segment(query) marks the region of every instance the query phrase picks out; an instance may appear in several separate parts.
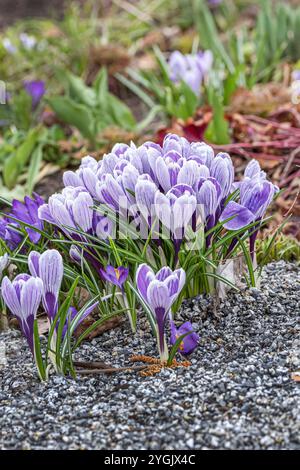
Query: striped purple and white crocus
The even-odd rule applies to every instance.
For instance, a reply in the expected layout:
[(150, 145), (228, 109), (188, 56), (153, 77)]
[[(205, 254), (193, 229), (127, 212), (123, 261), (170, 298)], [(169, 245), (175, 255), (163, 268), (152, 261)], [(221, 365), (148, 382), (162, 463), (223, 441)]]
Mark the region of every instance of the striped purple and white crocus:
[(25, 274), (20, 274), (11, 282), (7, 276), (4, 277), (1, 286), (1, 294), (5, 303), (11, 312), (17, 319), (22, 332), (26, 338), (31, 351), (34, 355), (34, 343), (33, 339), (34, 331), (34, 322), (41, 300), (43, 293), (43, 283), (41, 279)]
[(168, 267), (163, 267), (155, 274), (151, 268), (145, 264), (139, 266), (136, 275), (136, 281), (137, 289), (142, 299), (149, 309), (153, 318), (157, 331), (158, 349), (161, 361), (166, 361), (168, 358), (168, 349), (165, 337), (165, 328), (166, 322), (170, 314), (171, 308), (181, 292), (184, 286), (186, 278), (185, 271), (182, 269), (178, 269), (173, 271)]
[[(268, 187), (274, 195), (274, 186), (268, 182), (257, 161), (250, 162), (245, 173), (245, 182), (240, 185), (234, 182), (234, 166), (228, 153), (221, 152), (215, 155), (213, 149), (203, 142), (189, 142), (184, 138), (174, 134), (168, 134), (161, 145), (149, 141), (138, 147), (134, 144), (116, 144), (100, 162), (89, 156), (84, 158), (78, 170), (65, 172), (64, 177), (65, 188), (61, 194), (56, 194), (50, 197), (48, 203), (39, 208), (40, 218), (57, 226), (77, 240), (84, 241), (84, 237), (78, 234), (78, 228), (102, 240), (113, 234), (114, 222), (109, 217), (105, 217), (95, 210), (95, 206), (106, 207), (117, 216), (122, 218), (127, 204), (127, 221), (131, 222), (138, 213), (141, 239), (148, 239), (150, 229), (157, 223), (158, 229), (153, 230), (153, 239), (159, 238), (160, 233), (167, 233), (174, 246), (175, 254), (179, 251), (185, 235), (190, 228), (194, 231), (201, 225), (210, 234), (206, 238), (207, 247), (211, 244), (211, 229), (220, 219), (225, 222), (227, 211), (235, 209), (233, 204), (227, 202), (229, 196), (238, 188), (243, 192), (243, 187), (247, 185), (255, 200), (257, 192), (257, 184), (250, 185), (249, 180), (261, 181), (264, 187)], [(247, 225), (247, 216), (243, 221), (240, 216), (235, 223)], [(73, 246), (71, 254), (79, 258)], [(271, 202), (271, 198), (266, 198), (266, 206)], [(243, 206), (246, 198), (241, 194)]]
[(50, 250), (47, 250), (42, 254), (35, 251), (31, 251), (28, 258), (28, 265), (31, 275), (42, 280), (43, 284), (43, 292), (42, 299), (44, 308), (50, 320), (53, 321), (58, 311), (58, 302), (64, 270), (62, 257), (58, 251), (54, 249)]

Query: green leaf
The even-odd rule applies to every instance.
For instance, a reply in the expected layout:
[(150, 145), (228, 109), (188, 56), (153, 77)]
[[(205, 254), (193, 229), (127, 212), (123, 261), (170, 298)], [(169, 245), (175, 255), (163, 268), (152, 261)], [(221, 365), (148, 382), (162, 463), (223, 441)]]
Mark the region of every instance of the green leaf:
[(86, 106), (82, 104), (79, 104), (72, 100), (68, 97), (64, 96), (59, 96), (48, 99), (48, 103), (57, 115), (62, 121), (66, 123), (74, 126), (81, 132), (83, 136), (90, 140), (94, 140), (95, 136), (94, 128), (95, 124), (92, 111)]
[(35, 361), (38, 371), (39, 376), (41, 380), (42, 381), (46, 380), (46, 375), (45, 368), (42, 356), (40, 342), (38, 327), (37, 319), (35, 319), (34, 322), (34, 333), (33, 337), (34, 343), (34, 355)]
[(28, 132), (27, 137), (17, 150), (16, 152), (11, 154), (4, 163), (3, 168), (3, 177), (4, 183), (10, 190), (14, 187), (17, 181), (18, 177), (27, 163), (30, 157), (39, 137), (40, 129), (41, 128), (37, 127)]
[(223, 98), (216, 91), (211, 88), (210, 91), (210, 103), (212, 107), (213, 111), (213, 118), (208, 127), (205, 133), (205, 137), (210, 141), (216, 144), (226, 144), (230, 143), (229, 130), (229, 125), (225, 117), (223, 102)]
[[(64, 359), (61, 355), (61, 351), (62, 335), (63, 331), (68, 315), (71, 304), (74, 294), (76, 288), (80, 278), (79, 275), (74, 281), (68, 294), (64, 302), (60, 308), (57, 316), (58, 326), (56, 334), (56, 363), (59, 370), (62, 366)], [(69, 323), (68, 326), (69, 329)]]
[(109, 93), (107, 97), (107, 101), (108, 111), (111, 115), (115, 124), (122, 128), (129, 130), (133, 130), (136, 125), (136, 121), (129, 107), (113, 95)]
[(96, 102), (96, 93), (92, 88), (85, 85), (84, 81), (80, 78), (69, 72), (65, 72), (65, 76), (67, 81), (70, 97), (72, 99), (79, 103), (92, 107), (94, 107)]
[(171, 349), (169, 353), (168, 361), (167, 362), (167, 366), (170, 366), (172, 363), (178, 349), (179, 348), (182, 341), (185, 337), (193, 333), (194, 330), (191, 330), (191, 331), (184, 334), (179, 337), (174, 344)]
[(107, 70), (103, 67), (98, 74), (93, 84), (93, 87), (95, 91), (97, 99), (97, 103), (101, 105), (105, 104), (106, 102), (108, 91), (108, 81)]
[(43, 148), (41, 144), (34, 149), (31, 159), (28, 171), (27, 180), (26, 191), (28, 195), (31, 195), (35, 184), (36, 178), (39, 172), (39, 170), (43, 155)]

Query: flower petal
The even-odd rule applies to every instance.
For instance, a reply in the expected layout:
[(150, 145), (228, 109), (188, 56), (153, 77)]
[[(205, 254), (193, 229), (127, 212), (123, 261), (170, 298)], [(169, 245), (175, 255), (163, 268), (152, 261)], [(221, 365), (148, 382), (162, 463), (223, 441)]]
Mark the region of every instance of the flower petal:
[(220, 217), (220, 223), (232, 217), (232, 219), (224, 223), (224, 227), (229, 230), (237, 230), (248, 225), (255, 220), (255, 215), (251, 212), (245, 207), (233, 201), (230, 201), (225, 208)]

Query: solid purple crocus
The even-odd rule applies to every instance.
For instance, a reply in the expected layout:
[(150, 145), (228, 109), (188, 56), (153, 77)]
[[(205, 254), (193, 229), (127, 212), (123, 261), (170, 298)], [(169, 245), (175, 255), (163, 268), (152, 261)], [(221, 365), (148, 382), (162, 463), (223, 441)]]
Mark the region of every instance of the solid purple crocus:
[[(12, 210), (10, 214), (21, 221), (31, 225), (39, 230), (43, 230), (43, 223), (38, 216), (38, 210), (40, 206), (44, 204), (44, 199), (40, 196), (38, 194), (34, 193), (32, 198), (25, 196), (23, 203), (18, 200), (14, 199), (12, 202)], [(25, 227), (26, 232), (27, 231), (29, 238), (32, 243), (37, 243), (42, 235), (35, 230), (29, 227)]]
[(33, 228), (43, 231), (43, 223), (38, 214), (38, 208), (46, 202), (38, 194), (34, 193), (33, 197), (25, 196), (24, 202), (14, 199), (12, 202), (12, 209), (5, 217), (0, 220), (0, 238), (3, 239), (10, 249), (14, 250), (19, 245), (23, 239), (23, 235), (19, 233), (20, 223), (12, 219), (17, 219), (21, 222), (28, 224), (35, 228), (25, 227), (27, 233), (30, 241), (35, 244), (40, 240), (41, 234)]
[(6, 275), (3, 280), (1, 287), (1, 293), (4, 301), (12, 313), (18, 320), (21, 330), (26, 338), (32, 353), (34, 353), (33, 336), (33, 330), (34, 322), (41, 299), (43, 291), (43, 283), (41, 279), (30, 276), (27, 274), (20, 274), (11, 282)]
[(35, 251), (30, 252), (28, 259), (28, 266), (31, 274), (35, 277), (40, 278), (43, 282), (43, 294), (42, 299), (45, 310), (50, 320), (53, 320), (58, 310), (58, 299), (63, 276), (63, 261), (60, 254), (57, 250), (53, 249), (51, 250), (47, 250), (42, 254)]
[(186, 335), (182, 340), (179, 346), (178, 351), (184, 355), (188, 355), (192, 353), (198, 345), (200, 339), (198, 333), (194, 332), (192, 324), (188, 321), (183, 324), (178, 328), (176, 328), (175, 323), (171, 320), (171, 331), (170, 342), (173, 346), (179, 337), (180, 338), (182, 335)]
[(224, 0), (208, 0), (209, 6), (214, 7), (219, 6), (222, 2)]
[(100, 269), (100, 272), (103, 278), (104, 279), (109, 282), (113, 284), (123, 290), (123, 285), (125, 282), (127, 278), (129, 273), (129, 269), (122, 266), (120, 266), (116, 268), (111, 265), (107, 265), (105, 269)]
[(32, 108), (35, 110), (46, 91), (45, 84), (45, 82), (41, 80), (36, 80), (30, 81), (26, 80), (28, 81), (24, 81), (24, 88), (27, 93), (31, 96), (32, 102)]
[(163, 361), (167, 360), (168, 356), (164, 332), (165, 332), (165, 324), (172, 306), (175, 301), (178, 297), (184, 286), (186, 278), (184, 270), (180, 269), (173, 271), (168, 267), (164, 267), (158, 271), (156, 276), (150, 267), (145, 264), (139, 266), (136, 275), (136, 282), (138, 291), (145, 303), (149, 308), (157, 327), (158, 348), (161, 360)]

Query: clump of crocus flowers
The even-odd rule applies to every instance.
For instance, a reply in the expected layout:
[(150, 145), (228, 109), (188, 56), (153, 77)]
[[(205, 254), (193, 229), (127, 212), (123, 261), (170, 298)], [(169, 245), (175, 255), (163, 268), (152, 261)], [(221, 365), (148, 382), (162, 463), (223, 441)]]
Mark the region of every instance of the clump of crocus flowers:
[[(36, 196), (32, 200), (27, 198), (24, 203), (14, 203), (11, 213), (16, 221), (3, 220), (0, 225), (0, 235), (13, 249), (20, 241), (20, 226), (24, 223), (30, 240), (37, 244), (41, 235), (40, 231), (49, 224), (54, 228), (52, 236), (68, 242), (70, 256), (80, 274), (87, 264), (94, 284), (98, 283), (111, 300), (115, 295), (129, 315), (132, 331), (136, 328), (135, 304), (133, 298), (137, 297), (145, 310), (157, 339), (160, 359), (166, 361), (169, 354), (169, 345), (178, 345), (178, 351), (185, 355), (192, 353), (200, 340), (189, 320), (179, 327), (176, 323), (176, 312), (183, 298), (204, 292), (209, 293), (214, 279), (221, 280), (217, 268), (227, 263), (243, 239), (243, 250), (248, 249), (253, 259), (255, 252), (255, 240), (267, 210), (278, 189), (270, 182), (255, 160), (248, 162), (242, 182), (236, 182), (233, 162), (226, 152), (215, 153), (209, 145), (199, 142), (192, 143), (174, 134), (168, 134), (161, 145), (149, 141), (138, 147), (134, 144), (117, 144), (100, 162), (87, 155), (76, 171), (66, 171), (63, 178), (65, 187), (61, 193), (53, 194), (46, 203)], [(32, 323), (41, 300), (50, 322), (57, 316), (59, 302), (58, 295), (62, 277), (62, 263), (52, 250), (43, 254), (30, 252), (28, 263), (31, 276), (26, 274), (11, 283), (6, 277), (3, 281), (3, 297), (13, 314), (20, 318), (22, 331), (27, 335), (28, 342), (32, 345)], [(24, 296), (29, 296), (34, 284), (36, 291), (30, 308), (26, 310), (26, 320), (21, 315)], [(70, 309), (69, 322), (76, 322), (76, 312)], [(116, 231), (116, 222), (123, 229), (131, 229), (124, 233)], [(191, 233), (196, 240), (190, 253)], [(39, 231), (36, 235), (30, 231), (36, 227)], [(64, 329), (67, 333), (69, 323), (65, 323)], [(131, 240), (131, 234), (136, 235), (136, 239)], [(130, 253), (128, 246), (135, 252)]]

